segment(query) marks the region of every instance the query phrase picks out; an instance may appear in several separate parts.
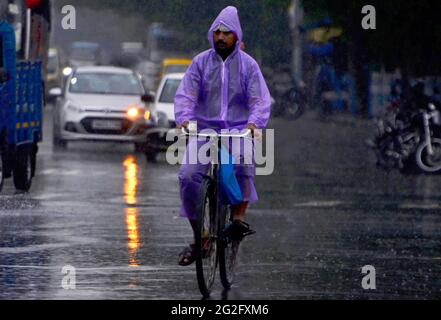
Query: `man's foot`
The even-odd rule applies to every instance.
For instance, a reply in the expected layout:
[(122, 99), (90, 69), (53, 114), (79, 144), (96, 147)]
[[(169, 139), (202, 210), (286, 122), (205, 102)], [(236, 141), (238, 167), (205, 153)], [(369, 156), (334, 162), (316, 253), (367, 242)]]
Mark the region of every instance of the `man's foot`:
[(233, 241), (242, 241), (244, 237), (251, 235), (256, 233), (257, 232), (251, 229), (249, 224), (243, 221), (239, 220), (234, 220), (233, 223), (229, 224), (225, 229), (224, 231), (224, 235), (229, 239)]
[(187, 247), (184, 248), (179, 255), (179, 259), (178, 264), (182, 266), (188, 266), (192, 264), (196, 259), (196, 248), (195, 244), (192, 244)]

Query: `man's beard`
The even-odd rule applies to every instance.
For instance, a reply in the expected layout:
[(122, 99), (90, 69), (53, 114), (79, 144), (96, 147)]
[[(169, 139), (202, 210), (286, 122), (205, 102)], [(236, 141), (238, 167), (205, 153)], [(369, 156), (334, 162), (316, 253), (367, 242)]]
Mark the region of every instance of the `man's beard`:
[(224, 60), (231, 54), (234, 52), (235, 48), (235, 46), (231, 46), (230, 48), (219, 48), (216, 44), (215, 49), (216, 51), (223, 59)]

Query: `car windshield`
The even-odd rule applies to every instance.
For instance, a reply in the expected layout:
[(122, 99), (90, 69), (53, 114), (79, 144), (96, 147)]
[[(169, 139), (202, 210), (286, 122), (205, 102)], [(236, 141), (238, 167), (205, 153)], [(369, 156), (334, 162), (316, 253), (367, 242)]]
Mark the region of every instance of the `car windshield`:
[(173, 103), (176, 93), (181, 81), (181, 79), (167, 79), (162, 90), (159, 101), (161, 103)]
[(127, 95), (142, 95), (143, 92), (141, 84), (138, 78), (133, 74), (122, 74), (100, 73), (82, 73), (78, 74), (75, 74), (70, 81), (70, 85), (69, 92), (73, 93), (94, 94), (104, 94)]

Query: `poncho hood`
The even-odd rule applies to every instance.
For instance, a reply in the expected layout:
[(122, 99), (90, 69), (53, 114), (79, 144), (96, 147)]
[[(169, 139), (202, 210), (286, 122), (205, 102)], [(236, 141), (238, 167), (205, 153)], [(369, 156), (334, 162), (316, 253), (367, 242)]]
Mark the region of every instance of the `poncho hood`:
[(238, 40), (236, 44), (236, 49), (238, 48), (243, 39), (243, 35), (237, 8), (233, 6), (228, 6), (222, 10), (211, 26), (208, 32), (208, 39), (213, 49), (215, 48), (214, 43), (213, 36), (213, 32), (217, 29), (220, 24), (222, 24), (229, 28), (232, 32), (236, 34)]

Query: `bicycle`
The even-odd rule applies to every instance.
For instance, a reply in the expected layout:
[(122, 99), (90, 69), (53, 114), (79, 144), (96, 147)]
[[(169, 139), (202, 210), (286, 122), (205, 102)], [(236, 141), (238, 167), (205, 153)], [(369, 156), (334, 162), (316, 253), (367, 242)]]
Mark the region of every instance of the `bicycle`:
[[(219, 169), (220, 167), (219, 150), (216, 154), (210, 153), (211, 163), (211, 167), (208, 175), (204, 177), (201, 186), (197, 208), (197, 214), (198, 222), (197, 231), (195, 235), (196, 255), (196, 269), (198, 284), (200, 291), (204, 297), (209, 297), (215, 279), (218, 264), (221, 282), (225, 289), (230, 289), (235, 279), (235, 270), (238, 251), (241, 241), (231, 239), (224, 231), (226, 226), (233, 221), (232, 213), (229, 206), (222, 203), (220, 191)], [(211, 146), (216, 145), (218, 151), (221, 147), (222, 138), (246, 138), (251, 136), (251, 130), (247, 129), (245, 133), (239, 134), (209, 134), (191, 133), (182, 127), (182, 135), (190, 137), (197, 137), (210, 138)]]

